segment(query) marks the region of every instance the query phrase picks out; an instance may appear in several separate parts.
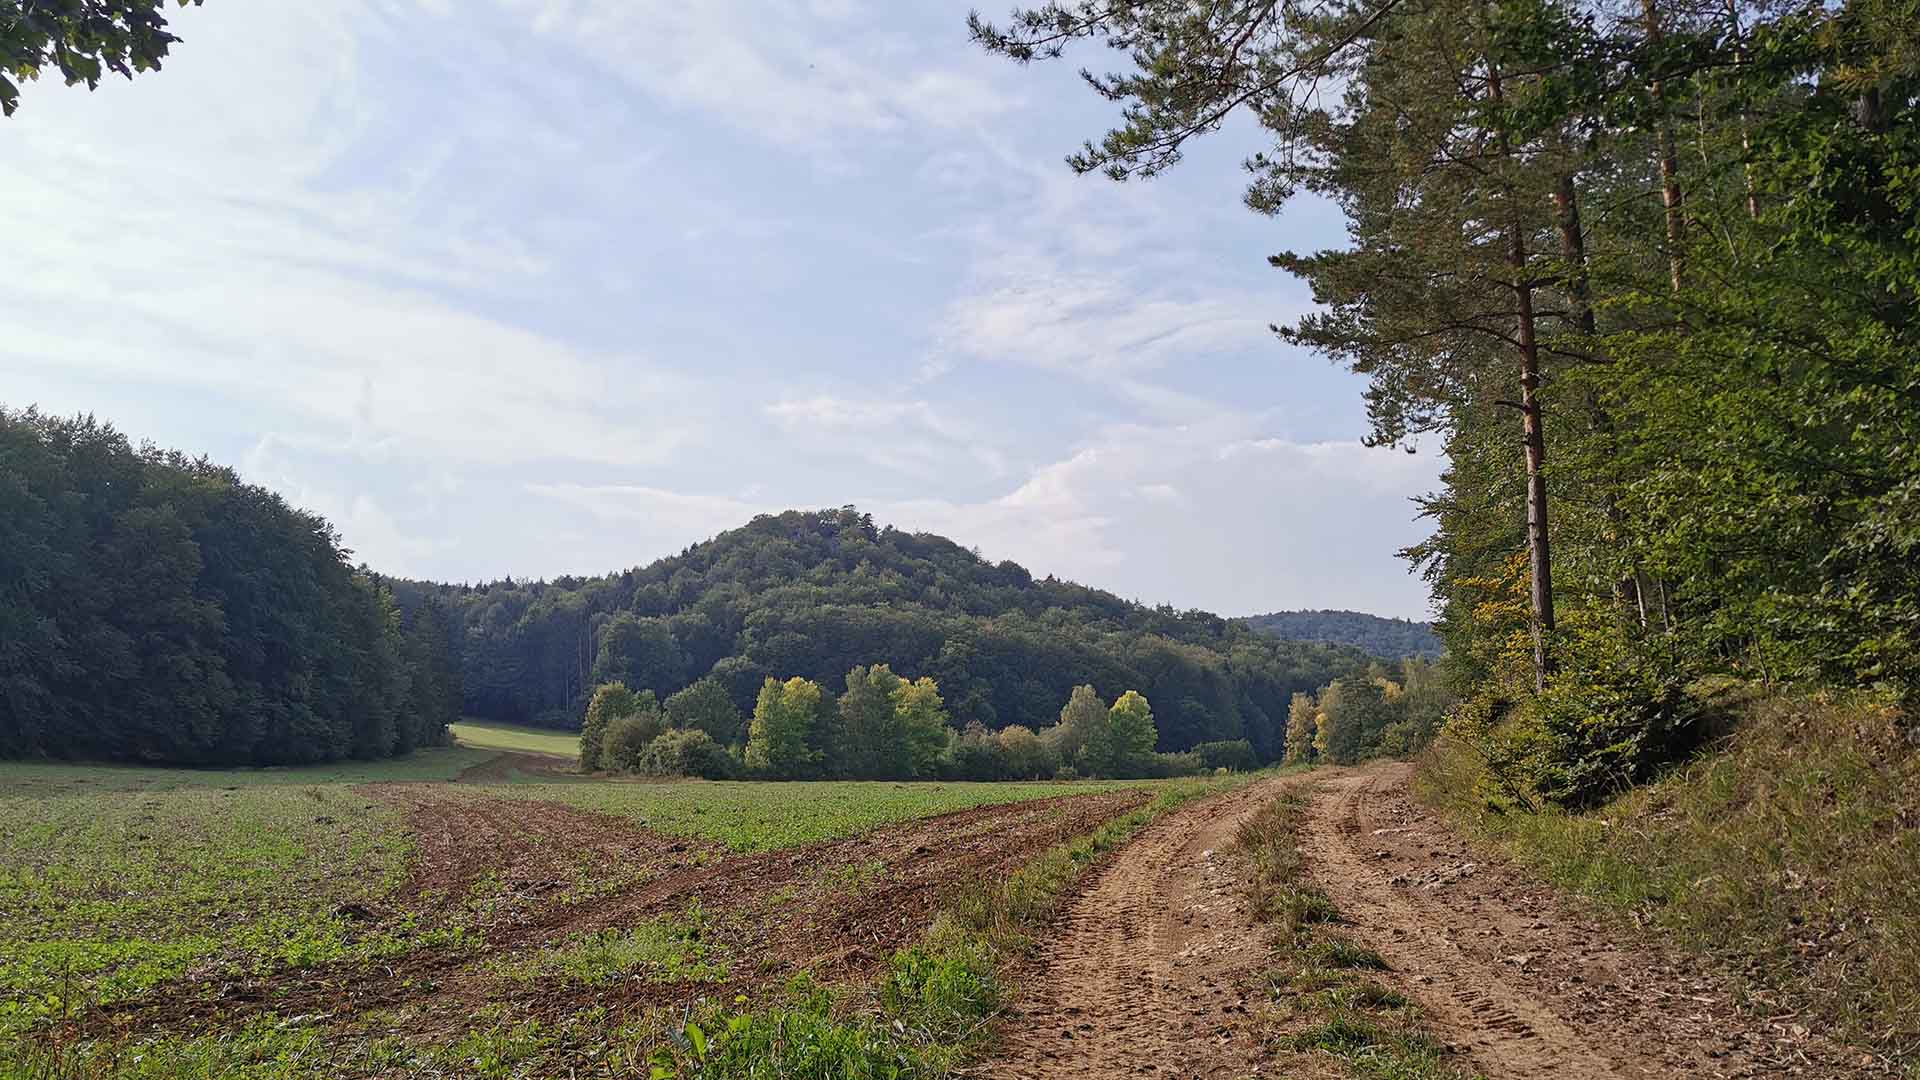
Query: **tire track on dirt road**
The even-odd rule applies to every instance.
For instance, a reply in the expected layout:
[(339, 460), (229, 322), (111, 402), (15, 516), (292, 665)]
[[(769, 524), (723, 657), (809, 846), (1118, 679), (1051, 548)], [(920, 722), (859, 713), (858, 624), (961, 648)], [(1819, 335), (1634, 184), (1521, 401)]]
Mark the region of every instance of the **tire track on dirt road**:
[(1490, 1080), (1730, 1080), (1734, 1078), (1885, 1076), (1872, 1062), (1784, 1021), (1770, 1023), (1736, 1010), (1728, 983), (1705, 963), (1633, 930), (1577, 910), (1536, 878), (1476, 854), (1407, 791), (1413, 766), (1397, 763), (1336, 774), (1317, 785), (1301, 841), (1311, 878), (1331, 896), (1343, 916), (1342, 932), (1375, 949), (1388, 961), (1403, 991), (1418, 1001), (1436, 1038), (1463, 1051)]
[(1038, 968), (1021, 981), (1027, 991), (1008, 1015), (1000, 1055), (967, 1073), (996, 1080), (1048, 1080), (1122, 1076), (1205, 1077), (1246, 1075), (1264, 1052), (1248, 1025), (1250, 1003), (1241, 995), (1268, 958), (1262, 934), (1256, 932), (1230, 851), (1237, 827), (1291, 781), (1268, 780), (1181, 807), (1147, 828), (1113, 857), (1092, 883), (1071, 900), (1054, 936), (1043, 947)]

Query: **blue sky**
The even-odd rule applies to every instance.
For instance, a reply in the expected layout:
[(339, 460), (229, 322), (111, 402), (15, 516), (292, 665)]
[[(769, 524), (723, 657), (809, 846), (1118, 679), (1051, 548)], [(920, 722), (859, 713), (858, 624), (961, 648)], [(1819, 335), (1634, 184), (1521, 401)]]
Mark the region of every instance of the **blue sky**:
[(1362, 448), (1361, 381), (1267, 332), (1311, 306), (1304, 287), (1264, 263), (1270, 252), (1339, 244), (1338, 213), (1305, 200), (1274, 220), (1243, 208), (1241, 159), (1258, 141), (1232, 129), (1201, 143), (1173, 173), (1143, 184), (1074, 176), (1061, 158), (1112, 119), (1073, 68), (1110, 61), (1103, 51), (1021, 70), (968, 45), (962, 4), (848, 0), (664, 3), (636, 0), (213, 0), (171, 16), (183, 40), (164, 71), (88, 93), (48, 80), (24, 86), (20, 113), (0, 124), (0, 217), (14, 265), (0, 300), (0, 403), (103, 416), (135, 437), (212, 456), (333, 520), (358, 556), (387, 573), (452, 580), (599, 572), (647, 562), (768, 510), (857, 504), (899, 527), (940, 531), (985, 553), (1140, 599), (1236, 614), (1322, 605), (1421, 617), (1425, 590), (1393, 553), (1423, 535), (1408, 498), (1436, 486), (1439, 456)]

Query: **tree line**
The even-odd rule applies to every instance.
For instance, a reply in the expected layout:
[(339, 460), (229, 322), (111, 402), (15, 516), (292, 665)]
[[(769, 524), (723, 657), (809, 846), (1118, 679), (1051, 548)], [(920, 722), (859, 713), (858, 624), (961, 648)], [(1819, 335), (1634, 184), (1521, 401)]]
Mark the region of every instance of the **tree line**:
[(1314, 693), (1295, 693), (1290, 705), (1284, 757), (1287, 764), (1323, 763), (1352, 764), (1383, 756), (1406, 756), (1426, 746), (1442, 726), (1456, 699), (1437, 664), (1409, 657), (1394, 667), (1376, 663), (1364, 671), (1340, 677)]
[(924, 676), (911, 680), (895, 674), (887, 664), (853, 666), (837, 693), (806, 677), (765, 678), (746, 718), (716, 681), (703, 679), (662, 701), (650, 690), (635, 691), (619, 681), (599, 685), (591, 696), (581, 724), (580, 763), (584, 770), (709, 778), (905, 780), (930, 778), (980, 780), (1159, 777), (1259, 766), (1253, 746), (1245, 739), (1207, 743), (1182, 753), (1161, 753), (1154, 712), (1146, 696), (1130, 689), (1108, 704), (1090, 684), (1075, 687), (1055, 722), (1038, 729), (1012, 724), (996, 732), (976, 723), (956, 731), (937, 682)]
[(1353, 646), (1372, 656), (1389, 659), (1413, 656), (1436, 660), (1444, 651), (1444, 646), (1430, 623), (1342, 610), (1298, 610), (1250, 616), (1240, 620), (1253, 629), (1287, 640), (1328, 642)]
[(352, 567), (331, 526), (217, 465), (146, 445), (136, 449), (113, 427), (87, 418), (62, 419), (0, 408), (0, 756), (46, 756), (203, 765), (269, 765), (390, 756), (443, 742), (463, 696), (447, 611), (435, 601), (403, 614), (381, 581)]
[(434, 598), (452, 618), (469, 714), (500, 721), (575, 730), (597, 685), (615, 681), (664, 703), (691, 686), (750, 715), (768, 678), (799, 678), (836, 687), (850, 669), (884, 656), (901, 676), (937, 682), (954, 729), (1048, 726), (1076, 685), (1088, 684), (1112, 695), (1134, 688), (1156, 701), (1161, 751), (1184, 751), (1207, 742), (1247, 740), (1263, 762), (1280, 757), (1290, 696), (1365, 665), (1369, 657), (1353, 647), (1279, 640), (1210, 613), (1146, 606), (1072, 583), (1034, 577), (1014, 562), (992, 562), (946, 538), (875, 526), (871, 516), (850, 508), (765, 515), (654, 564), (603, 577), (461, 585), (395, 582), (403, 608)]
[(1131, 64), (1088, 80), (1123, 110), (1117, 127), (1070, 158), (1074, 168), (1126, 180), (1171, 168), (1191, 142), (1239, 114), (1262, 127), (1268, 147), (1248, 160), (1250, 206), (1272, 213), (1306, 190), (1342, 208), (1349, 238), (1340, 249), (1274, 255), (1272, 265), (1310, 284), (1319, 309), (1277, 332), (1363, 374), (1374, 443), (1444, 448), (1450, 467), (1422, 508), (1436, 532), (1407, 553), (1433, 587), (1452, 676), (1467, 695), (1452, 730), (1477, 747), (1513, 803), (1586, 806), (1645, 779), (1698, 746), (1714, 681), (1866, 690), (1911, 707), (1920, 692), (1920, 345), (1920, 140), (1920, 58), (1910, 0), (1790, 4), (1664, 0), (1323, 0), (1192, 5), (1180, 0), (1056, 0), (998, 23), (972, 18), (975, 41), (1018, 62), (1054, 57), (1082, 42), (1110, 45)]

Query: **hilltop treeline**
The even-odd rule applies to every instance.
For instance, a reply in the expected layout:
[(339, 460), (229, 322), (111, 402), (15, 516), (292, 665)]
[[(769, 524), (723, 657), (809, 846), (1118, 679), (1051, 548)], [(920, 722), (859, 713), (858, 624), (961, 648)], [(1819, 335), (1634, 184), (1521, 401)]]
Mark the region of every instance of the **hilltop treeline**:
[(1145, 607), (1101, 591), (1049, 578), (1039, 581), (1013, 562), (992, 563), (946, 538), (876, 527), (869, 515), (848, 509), (766, 515), (675, 556), (613, 576), (467, 586), (397, 583), (403, 605), (438, 598), (454, 618), (469, 713), (496, 720), (575, 729), (593, 686), (614, 680), (665, 699), (698, 680), (710, 677), (742, 714), (751, 713), (767, 677), (835, 685), (852, 668), (883, 661), (904, 677), (936, 679), (955, 728), (976, 724), (988, 730), (1050, 723), (1075, 686), (1088, 684), (1109, 697), (1134, 688), (1154, 700), (1161, 750), (1180, 751), (1208, 741), (1247, 739), (1267, 761), (1280, 756), (1290, 698), (1366, 663), (1354, 648), (1277, 640), (1211, 614)]
[(0, 754), (196, 764), (281, 764), (393, 755), (445, 739), (445, 724), (458, 716), (459, 674), (449, 649), (450, 625), (438, 603), (421, 604), (404, 620), (385, 587), (350, 566), (330, 525), (216, 465), (130, 442), (105, 423), (0, 410)]
[(1373, 656), (1394, 659), (1412, 656), (1433, 660), (1442, 654), (1444, 646), (1430, 623), (1383, 617), (1346, 610), (1298, 610), (1251, 616), (1241, 620), (1254, 629), (1286, 640), (1322, 642), (1354, 646)]
[(1516, 801), (1589, 806), (1646, 779), (1701, 744), (1701, 686), (1725, 679), (1885, 693), (1911, 707), (1920, 694), (1920, 190), (1920, 66), (1914, 5), (1906, 0), (1798, 4), (1433, 0), (1375, 3), (1189, 5), (1183, 0), (1058, 0), (973, 29), (977, 42), (1020, 62), (1057, 55), (1081, 38), (1117, 48), (1125, 70), (1091, 80), (1121, 111), (1118, 126), (1072, 159), (1120, 179), (1172, 167), (1188, 142), (1243, 105), (1271, 140), (1250, 162), (1249, 205), (1273, 213), (1304, 189), (1341, 207), (1347, 243), (1326, 251), (1276, 253), (1271, 263), (1311, 286), (1317, 308), (1278, 332), (1363, 374), (1373, 443), (1445, 449), (1450, 468), (1423, 507), (1436, 532), (1409, 553), (1432, 585), (1451, 668), (1473, 696), (1456, 723)]

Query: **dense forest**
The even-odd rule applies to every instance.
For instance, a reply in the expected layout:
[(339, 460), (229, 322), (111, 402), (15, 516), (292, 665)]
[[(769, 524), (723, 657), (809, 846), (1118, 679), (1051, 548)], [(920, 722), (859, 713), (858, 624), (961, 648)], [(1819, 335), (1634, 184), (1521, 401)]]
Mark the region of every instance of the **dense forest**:
[(1516, 804), (1592, 805), (1648, 778), (1700, 745), (1718, 685), (1834, 689), (1880, 696), (1909, 712), (1920, 687), (1920, 190), (1920, 17), (1910, 0), (1807, 4), (1434, 0), (1195, 4), (1179, 0), (1056, 0), (997, 24), (973, 18), (976, 42), (1019, 63), (1052, 58), (1082, 42), (1118, 49), (1126, 70), (1087, 79), (1121, 110), (1118, 125), (1069, 160), (1118, 180), (1158, 174), (1237, 110), (1262, 127), (1269, 148), (1249, 159), (1251, 207), (1276, 213), (1303, 190), (1336, 203), (1347, 221), (1345, 246), (1270, 260), (1311, 285), (1318, 307), (1277, 333), (1365, 375), (1373, 443), (1446, 452), (1444, 487), (1423, 501), (1435, 534), (1407, 553), (1433, 586), (1450, 676), (1469, 697), (1450, 725), (1488, 769), (1490, 796)]
[(193, 764), (281, 764), (389, 756), (443, 741), (461, 694), (446, 612), (438, 603), (422, 603), (404, 618), (383, 584), (350, 566), (330, 524), (208, 462), (130, 443), (105, 423), (0, 410), (0, 756), (47, 756)]
[(1444, 646), (1430, 623), (1378, 616), (1346, 610), (1298, 610), (1251, 616), (1240, 620), (1254, 629), (1286, 640), (1322, 642), (1354, 646), (1373, 656), (1390, 659), (1407, 657), (1436, 658), (1444, 651)]
[(1161, 751), (1184, 751), (1204, 742), (1247, 739), (1264, 761), (1280, 756), (1291, 696), (1365, 665), (1365, 654), (1349, 647), (1281, 641), (1215, 615), (1142, 606), (1101, 591), (1049, 578), (1038, 581), (1014, 562), (992, 563), (946, 538), (876, 527), (870, 516), (847, 509), (767, 515), (649, 566), (603, 577), (463, 586), (395, 582), (403, 608), (437, 600), (452, 618), (470, 714), (496, 720), (577, 729), (594, 687), (613, 680), (664, 700), (708, 676), (743, 715), (752, 711), (766, 678), (800, 678), (833, 687), (856, 665), (886, 664), (903, 677), (936, 679), (954, 727), (1040, 726), (1053, 720), (1075, 687), (1086, 683), (1109, 697), (1134, 689), (1154, 700)]

